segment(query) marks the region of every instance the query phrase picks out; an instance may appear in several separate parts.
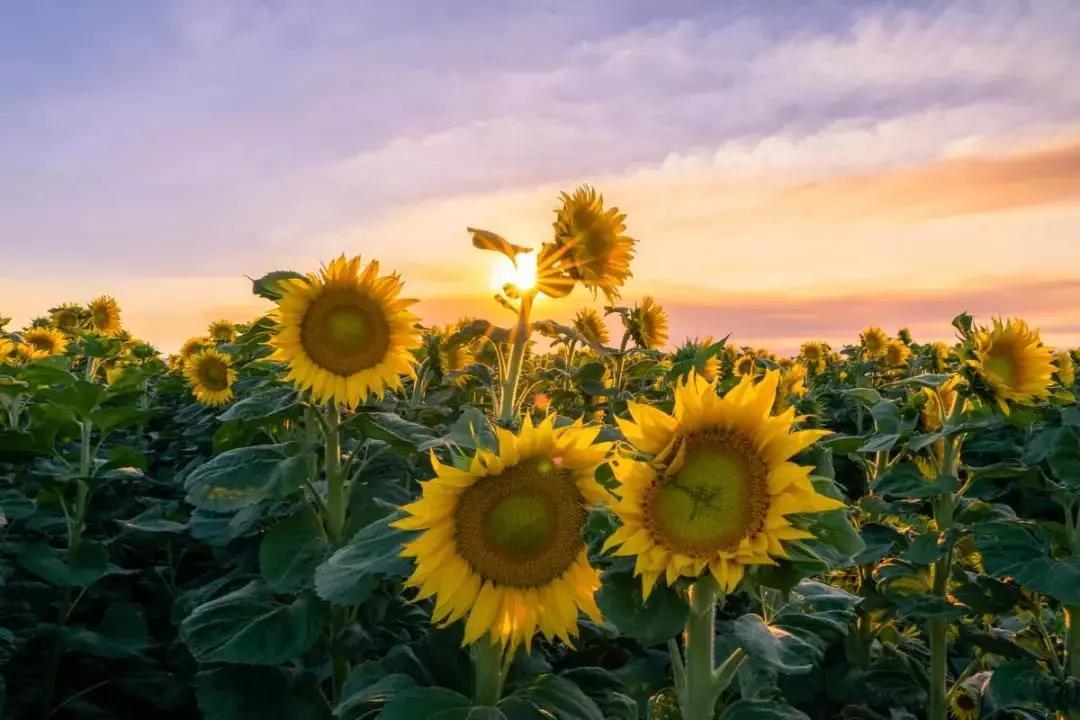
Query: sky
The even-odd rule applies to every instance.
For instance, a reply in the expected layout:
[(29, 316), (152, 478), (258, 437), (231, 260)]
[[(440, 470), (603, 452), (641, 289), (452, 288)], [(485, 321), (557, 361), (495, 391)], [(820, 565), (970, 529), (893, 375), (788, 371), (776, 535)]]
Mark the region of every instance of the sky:
[[(1024, 316), (1054, 345), (1080, 346), (1080, 3), (1070, 0), (971, 2), (658, 2), (636, 0), (527, 2), (177, 1), (114, 0), (100, 3), (37, 0), (0, 4), (0, 314), (20, 325), (54, 305), (107, 293), (118, 298), (129, 330), (169, 351), (219, 317), (242, 322), (268, 309), (247, 280), (278, 268), (309, 272), (341, 253), (372, 258), (400, 273), (425, 323), (444, 323), (465, 315), (512, 321), (492, 299), (492, 254), (471, 249), (467, 226), (482, 227), (533, 247), (550, 238), (559, 192), (590, 182), (627, 215), (628, 232), (640, 242), (624, 301), (652, 295), (669, 310), (672, 342), (691, 336), (732, 336), (737, 343), (790, 351), (807, 338), (849, 343), (868, 324), (910, 328), (917, 339), (945, 339), (958, 312)], [(564, 320), (582, 305), (602, 306), (580, 287), (569, 298), (540, 304), (537, 314)]]

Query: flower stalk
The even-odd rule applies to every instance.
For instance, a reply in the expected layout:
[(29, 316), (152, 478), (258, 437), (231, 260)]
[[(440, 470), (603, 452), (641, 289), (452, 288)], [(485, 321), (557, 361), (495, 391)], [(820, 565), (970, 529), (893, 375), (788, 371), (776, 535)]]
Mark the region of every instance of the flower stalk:
[(715, 616), (717, 605), (724, 600), (718, 584), (711, 574), (706, 574), (694, 582), (689, 591), (690, 610), (684, 635), (685, 651), (683, 655), (674, 640), (668, 643), (679, 704), (684, 720), (713, 720), (718, 698), (730, 684), (744, 657), (742, 649), (736, 649), (718, 669), (715, 664)]
[(525, 351), (531, 332), (530, 317), (535, 290), (522, 294), (518, 310), (518, 319), (513, 334), (513, 344), (509, 362), (503, 382), (500, 402), (499, 423), (505, 426), (509, 426), (513, 423), (516, 405), (515, 401), (521, 376)]
[(491, 707), (496, 706), (501, 698), (508, 665), (504, 661), (502, 648), (489, 637), (485, 637), (470, 646), (474, 672), (474, 701), (478, 706)]

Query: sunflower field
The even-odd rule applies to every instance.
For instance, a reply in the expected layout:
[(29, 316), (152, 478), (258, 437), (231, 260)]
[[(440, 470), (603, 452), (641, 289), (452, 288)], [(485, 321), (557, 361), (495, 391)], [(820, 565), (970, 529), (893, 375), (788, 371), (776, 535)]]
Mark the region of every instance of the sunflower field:
[[(274, 271), (254, 281), (253, 291), (274, 304), (269, 314), (243, 324), (219, 320), (168, 358), (126, 332), (118, 304), (108, 297), (56, 306), (21, 330), (0, 317), (0, 692), (4, 718), (375, 720), (729, 720), (1014, 718), (1080, 720), (1080, 418), (1072, 353), (1050, 348), (1021, 319), (955, 317), (952, 342), (926, 342), (871, 326), (842, 348), (809, 339), (794, 358), (712, 337), (688, 340), (668, 352), (667, 315), (655, 299), (623, 304), (636, 248), (622, 214), (585, 186), (559, 198), (550, 241), (532, 250), (488, 230), (467, 230), (477, 250), (502, 254), (512, 271), (491, 309), (510, 323), (467, 318), (450, 327), (430, 327), (412, 312), (402, 278), (370, 259), (341, 255), (315, 272)], [(580, 309), (569, 325), (538, 317), (538, 308), (571, 304), (575, 292), (605, 301), (604, 310)]]

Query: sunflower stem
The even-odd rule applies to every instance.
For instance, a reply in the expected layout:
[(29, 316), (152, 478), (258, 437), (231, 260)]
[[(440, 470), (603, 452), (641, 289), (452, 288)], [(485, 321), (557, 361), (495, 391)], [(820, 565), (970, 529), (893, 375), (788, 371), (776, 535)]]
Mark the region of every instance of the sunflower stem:
[[(928, 619), (928, 633), (931, 656), (930, 675), (930, 693), (927, 719), (932, 720), (945, 720), (947, 716), (948, 686), (948, 644), (947, 640), (948, 618), (939, 616)], [(953, 525), (956, 499), (951, 491), (940, 494), (933, 506), (938, 533), (946, 533)], [(934, 563), (933, 595), (944, 600), (948, 593), (948, 584), (953, 557), (953, 549), (949, 548), (942, 557)], [(942, 472), (956, 478), (960, 451), (960, 438), (948, 440)]]
[(328, 533), (333, 543), (340, 544), (345, 523), (346, 506), (345, 499), (344, 476), (342, 471), (338, 406), (334, 401), (326, 406), (324, 430), (325, 442), (324, 468), (327, 482), (326, 523)]
[(685, 631), (685, 659), (683, 666), (684, 682), (676, 689), (683, 720), (713, 720), (717, 700), (723, 689), (720, 676), (715, 667), (715, 613), (719, 594), (719, 586), (710, 573), (694, 582), (689, 591), (690, 610)]
[(530, 323), (530, 317), (534, 293), (525, 293), (521, 298), (518, 314), (518, 320), (514, 330), (512, 350), (508, 368), (503, 383), (499, 421), (504, 426), (511, 426), (514, 419), (515, 401), (521, 373), (525, 351), (531, 330)]
[(474, 701), (476, 705), (490, 707), (496, 706), (501, 698), (506, 673), (509, 664), (503, 662), (503, 654), (501, 646), (491, 641), (490, 637), (486, 636), (470, 646), (474, 672)]

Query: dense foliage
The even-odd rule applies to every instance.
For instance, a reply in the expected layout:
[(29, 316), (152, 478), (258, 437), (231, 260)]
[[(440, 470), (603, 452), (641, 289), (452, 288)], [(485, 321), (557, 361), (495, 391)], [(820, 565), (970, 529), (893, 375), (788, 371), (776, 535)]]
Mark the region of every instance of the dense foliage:
[[(278, 311), (247, 324), (218, 323), (169, 360), (121, 330), (116, 304), (64, 305), (18, 332), (0, 326), (0, 664), (5, 718), (206, 718), (210, 720), (413, 718), (784, 720), (803, 718), (1080, 718), (1080, 417), (1071, 355), (1055, 357), (1019, 322), (982, 327), (963, 314), (954, 321), (957, 342), (919, 344), (902, 330), (892, 339), (874, 327), (843, 349), (809, 341), (793, 359), (722, 340), (691, 340), (666, 353), (666, 316), (654, 301), (618, 306), (633, 243), (601, 198), (583, 191), (564, 198), (553, 242), (541, 249), (536, 288), (555, 299), (581, 285), (604, 292), (623, 331), (613, 342), (595, 312), (583, 311), (571, 326), (532, 317), (534, 288), (508, 286), (502, 301), (518, 313), (513, 328), (470, 319), (452, 328), (402, 328), (412, 362), (357, 387), (320, 381), (326, 350), (310, 350), (298, 376), (295, 347), (285, 344), (289, 296), (347, 276), (276, 272), (255, 282), (255, 292), (279, 304)], [(577, 433), (603, 457), (586, 473), (607, 500), (588, 506), (583, 524), (585, 596), (578, 597), (558, 639), (538, 609), (520, 609), (543, 632), (490, 629), (491, 644), (466, 635), (465, 613), (483, 613), (484, 593), (452, 598), (464, 580), (419, 578), (417, 553), (402, 552), (426, 528), (414, 502), (435, 479), (452, 484), (492, 459), (522, 427)], [(785, 434), (814, 430), (788, 465), (805, 469), (818, 505), (789, 510), (781, 545), (753, 556), (670, 557), (651, 582), (643, 534), (613, 550), (612, 536), (634, 519), (622, 510), (628, 470), (690, 472), (666, 461), (648, 422), (686, 422), (693, 388), (712, 398), (754, 396)], [(520, 260), (525, 250), (485, 231), (472, 231), (476, 246)], [(584, 232), (573, 227), (585, 210), (595, 214)], [(675, 532), (653, 518), (652, 533)]]

